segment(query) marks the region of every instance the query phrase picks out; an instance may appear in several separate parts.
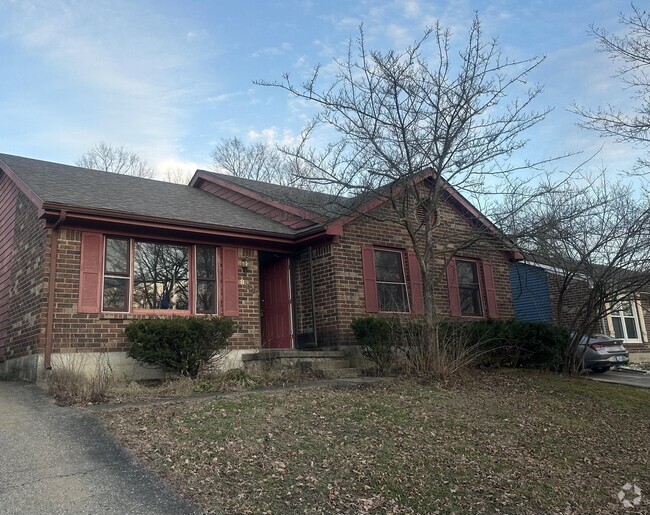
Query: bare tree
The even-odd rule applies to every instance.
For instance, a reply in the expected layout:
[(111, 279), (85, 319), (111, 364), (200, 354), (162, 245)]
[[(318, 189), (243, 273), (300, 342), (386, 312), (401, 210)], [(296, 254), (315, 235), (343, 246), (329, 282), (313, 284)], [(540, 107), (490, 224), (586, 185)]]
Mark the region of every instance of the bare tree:
[(236, 137), (222, 139), (215, 147), (211, 153), (213, 167), (218, 171), (224, 171), (238, 177), (288, 186), (310, 189), (314, 187), (305, 177), (311, 177), (311, 173), (306, 164), (281, 152), (276, 146), (263, 142), (245, 143)]
[(223, 139), (216, 145), (211, 154), (213, 166), (218, 170), (224, 170), (234, 176), (260, 181), (278, 183), (278, 174), (282, 160), (276, 149), (267, 143), (259, 142), (247, 144), (235, 136), (227, 139)]
[[(375, 198), (386, 200), (391, 212), (386, 218), (406, 230), (412, 243), (422, 272), (425, 318), (433, 333), (437, 316), (434, 302), (436, 257), (454, 254), (434, 233), (437, 229), (440, 200), (449, 192), (448, 184), (463, 192), (477, 193), (495, 187), (494, 182), (515, 172), (511, 155), (525, 146), (523, 132), (543, 119), (548, 110), (533, 111), (530, 104), (542, 90), (539, 86), (525, 86), (528, 74), (541, 63), (542, 58), (511, 60), (502, 58), (497, 40), (484, 38), (480, 22), (477, 16), (471, 24), (465, 45), (458, 53), (452, 51), (450, 33), (440, 25), (426, 31), (421, 39), (405, 50), (383, 52), (367, 49), (362, 28), (356, 42), (350, 41), (347, 59), (335, 61), (337, 72), (334, 81), (321, 87), (320, 67), (303, 84), (295, 84), (287, 73), (280, 82), (257, 81), (261, 85), (277, 87), (318, 108), (318, 113), (304, 132), (302, 142), (295, 148), (284, 148), (285, 153), (305, 163), (316, 176), (305, 179), (337, 190), (341, 206), (359, 214), (363, 202)], [(322, 150), (310, 148), (310, 138), (322, 126), (338, 137)], [(460, 243), (456, 249), (476, 243), (472, 237)], [(372, 211), (362, 216), (377, 216)]]
[(575, 352), (582, 336), (592, 334), (617, 303), (633, 296), (650, 285), (650, 200), (645, 193), (638, 193), (633, 187), (613, 179), (604, 172), (598, 175), (564, 183), (560, 187), (547, 183), (522, 191), (519, 198), (510, 197), (504, 212), (516, 213), (516, 216), (504, 217), (510, 221), (507, 231), (526, 252), (528, 260), (549, 267), (549, 285), (555, 298), (554, 317), (574, 334), (567, 356), (567, 369), (574, 372), (577, 366)]
[[(633, 112), (625, 112), (614, 105), (590, 109), (574, 104), (573, 110), (582, 117), (581, 126), (598, 132), (604, 136), (612, 137), (618, 142), (630, 142), (647, 150), (650, 139), (650, 14), (633, 5), (631, 14), (619, 13), (619, 23), (624, 26), (625, 32), (622, 37), (603, 28), (590, 27), (591, 34), (596, 38), (601, 52), (605, 53), (618, 65), (616, 76), (623, 80), (624, 90), (629, 90), (633, 99), (637, 101)], [(649, 157), (639, 157), (637, 171), (648, 174)]]
[(87, 151), (80, 159), (75, 162), (77, 166), (119, 174), (128, 175), (150, 179), (156, 177), (156, 171), (144, 160), (134, 153), (128, 150), (123, 146), (116, 147), (101, 141), (94, 147)]
[(168, 168), (165, 174), (165, 180), (168, 182), (177, 184), (188, 185), (191, 180), (193, 176), (193, 173), (181, 167), (177, 167), (175, 168)]

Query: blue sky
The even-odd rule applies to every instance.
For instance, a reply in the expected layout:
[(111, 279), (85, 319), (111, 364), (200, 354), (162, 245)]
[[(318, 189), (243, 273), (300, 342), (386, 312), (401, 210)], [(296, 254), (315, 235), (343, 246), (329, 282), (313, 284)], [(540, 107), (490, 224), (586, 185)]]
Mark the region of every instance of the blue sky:
[[(399, 0), (369, 1), (337, 0), (181, 1), (141, 0), (0, 0), (0, 59), (3, 79), (0, 88), (0, 152), (71, 164), (100, 140), (134, 150), (163, 174), (167, 168), (183, 166), (189, 170), (209, 165), (209, 153), (220, 138), (237, 136), (246, 141), (294, 142), (308, 115), (306, 108), (279, 90), (253, 85), (253, 79), (276, 80), (286, 71), (298, 80), (319, 63), (324, 65), (345, 54), (347, 41), (363, 22), (368, 46), (379, 49), (403, 48), (421, 35), (424, 28), (439, 18), (461, 43), (475, 11), (480, 15), (487, 35), (499, 37), (504, 55), (516, 58), (546, 55), (546, 60), (532, 78), (546, 87), (536, 106), (555, 108), (546, 120), (527, 135), (531, 139), (525, 157), (536, 159), (580, 150), (588, 157), (605, 145), (589, 166), (606, 166), (612, 170), (628, 169), (634, 161), (633, 148), (606, 141), (575, 126), (576, 116), (566, 111), (573, 100), (591, 107), (612, 102), (626, 104), (619, 82), (611, 78), (615, 68), (604, 55), (595, 52), (596, 44), (586, 33), (590, 23), (616, 31), (618, 11), (630, 9), (627, 1), (563, 0), (527, 1)], [(582, 159), (575, 158), (559, 165), (569, 169)]]

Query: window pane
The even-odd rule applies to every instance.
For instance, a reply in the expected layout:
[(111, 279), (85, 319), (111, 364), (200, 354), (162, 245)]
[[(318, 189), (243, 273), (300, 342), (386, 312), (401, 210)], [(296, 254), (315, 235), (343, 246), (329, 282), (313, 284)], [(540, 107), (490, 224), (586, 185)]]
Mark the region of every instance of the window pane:
[(635, 319), (626, 317), (624, 320), (625, 320), (625, 325), (628, 339), (636, 339), (638, 338), (638, 334), (636, 326)]
[(380, 311), (395, 312), (408, 312), (408, 307), (406, 293), (406, 288), (404, 284), (377, 283), (379, 306)]
[(626, 300), (621, 302), (618, 307), (621, 314), (621, 316), (632, 316), (633, 312), (631, 302)]
[(105, 274), (129, 274), (129, 240), (121, 239), (107, 238), (106, 243), (106, 255)]
[(197, 267), (197, 277), (205, 279), (215, 279), (215, 247), (203, 247), (199, 246), (197, 249), (196, 259)]
[(188, 302), (189, 272), (188, 264), (189, 248), (184, 246), (153, 243), (136, 242), (134, 253), (134, 270), (133, 303), (135, 309), (164, 309), (187, 310), (189, 306)]
[(478, 275), (477, 270), (476, 263), (467, 261), (456, 261), (456, 266), (458, 281), (459, 285), (478, 285)]
[(480, 297), (480, 291), (477, 285), (476, 287), (459, 287), (459, 292), (461, 308), (461, 314), (466, 315), (482, 316), (482, 311)]
[(622, 338), (624, 337), (621, 319), (618, 317), (612, 317), (612, 321), (614, 332), (614, 336), (617, 338)]
[(404, 282), (402, 263), (402, 256), (400, 252), (380, 251), (376, 250), (375, 253), (376, 277), (377, 281), (386, 282)]
[(196, 308), (197, 312), (206, 313), (215, 313), (215, 281), (205, 281), (199, 280), (197, 283), (197, 291)]
[(128, 311), (128, 291), (129, 279), (119, 278), (107, 278), (104, 279), (103, 304), (103, 310), (108, 311)]

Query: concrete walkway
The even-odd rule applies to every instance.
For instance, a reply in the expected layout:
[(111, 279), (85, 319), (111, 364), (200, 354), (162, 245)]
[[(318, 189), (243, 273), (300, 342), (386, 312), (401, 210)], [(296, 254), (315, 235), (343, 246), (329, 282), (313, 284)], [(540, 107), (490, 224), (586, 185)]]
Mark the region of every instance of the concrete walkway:
[(624, 385), (645, 388), (650, 388), (650, 374), (644, 372), (640, 372), (626, 370), (624, 371), (611, 370), (601, 374), (589, 374), (589, 378), (597, 381)]
[(118, 514), (193, 514), (199, 512), (183, 500), (165, 484), (136, 462), (134, 458), (122, 449), (95, 418), (76, 409), (56, 406), (36, 385), (0, 381), (0, 511), (3, 515)]

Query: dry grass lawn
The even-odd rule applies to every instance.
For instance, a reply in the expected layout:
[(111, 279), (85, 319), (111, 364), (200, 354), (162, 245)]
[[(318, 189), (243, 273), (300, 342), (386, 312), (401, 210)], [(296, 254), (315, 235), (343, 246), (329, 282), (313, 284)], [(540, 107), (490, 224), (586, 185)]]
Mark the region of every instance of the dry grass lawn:
[[(518, 372), (477, 373), (461, 383), (444, 387), (400, 381), (354, 389), (289, 390), (270, 393), (243, 393), (234, 397), (141, 408), (123, 408), (101, 414), (110, 430), (147, 464), (208, 513), (249, 514), (383, 513), (406, 514), (442, 513), (577, 514), (650, 513), (650, 391), (552, 375)], [(625, 511), (616, 496), (621, 486), (634, 481), (645, 493), (640, 505)]]

